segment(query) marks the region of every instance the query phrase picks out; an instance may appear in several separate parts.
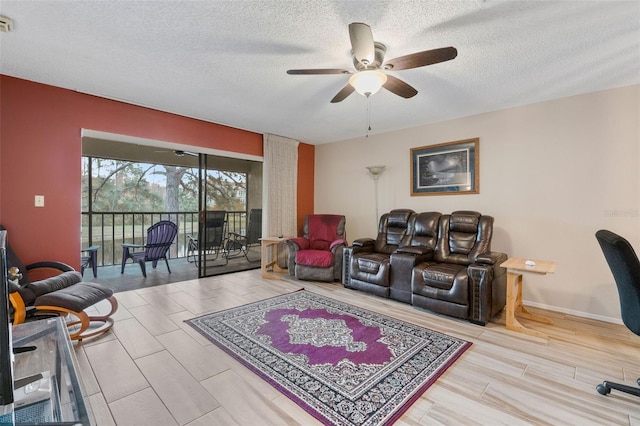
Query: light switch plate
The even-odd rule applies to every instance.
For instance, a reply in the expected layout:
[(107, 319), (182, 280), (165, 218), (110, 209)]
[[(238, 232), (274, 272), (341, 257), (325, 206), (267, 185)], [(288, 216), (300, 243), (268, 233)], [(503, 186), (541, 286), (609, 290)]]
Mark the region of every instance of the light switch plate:
[(42, 195), (35, 195), (35, 207), (44, 207), (44, 196)]

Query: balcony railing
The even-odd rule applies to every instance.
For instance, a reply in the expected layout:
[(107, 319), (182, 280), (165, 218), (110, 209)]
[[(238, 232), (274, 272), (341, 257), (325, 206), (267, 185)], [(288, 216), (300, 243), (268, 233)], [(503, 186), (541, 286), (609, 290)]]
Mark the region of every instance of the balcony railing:
[[(145, 244), (147, 228), (160, 220), (170, 220), (178, 224), (178, 233), (176, 240), (169, 253), (169, 258), (179, 258), (186, 257), (189, 240), (188, 236), (191, 235), (197, 238), (199, 212), (82, 212), (82, 226), (81, 243), (83, 249), (92, 245), (99, 245), (98, 256), (98, 265), (103, 266), (120, 264), (122, 256), (122, 243)], [(227, 232), (246, 233), (247, 225), (247, 213), (243, 211), (227, 211)]]

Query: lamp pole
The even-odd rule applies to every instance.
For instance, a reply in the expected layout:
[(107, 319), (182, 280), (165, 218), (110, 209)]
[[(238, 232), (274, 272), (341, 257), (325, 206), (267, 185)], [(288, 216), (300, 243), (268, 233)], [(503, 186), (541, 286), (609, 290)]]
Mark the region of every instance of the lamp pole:
[(379, 217), (378, 206), (378, 179), (385, 169), (385, 165), (377, 165), (373, 166), (366, 166), (369, 172), (372, 176), (374, 180), (375, 201), (376, 223), (376, 229), (377, 229)]

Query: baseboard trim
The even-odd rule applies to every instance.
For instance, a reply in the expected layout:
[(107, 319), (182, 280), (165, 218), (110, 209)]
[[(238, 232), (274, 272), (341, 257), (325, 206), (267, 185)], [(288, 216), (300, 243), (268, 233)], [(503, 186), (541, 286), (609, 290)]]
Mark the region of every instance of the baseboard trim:
[(586, 318), (611, 323), (619, 324), (623, 324), (622, 320), (619, 318), (605, 316), (579, 311), (544, 304), (535, 302), (527, 301), (523, 301), (523, 305), (528, 306), (534, 307), (551, 311), (558, 312), (578, 317)]

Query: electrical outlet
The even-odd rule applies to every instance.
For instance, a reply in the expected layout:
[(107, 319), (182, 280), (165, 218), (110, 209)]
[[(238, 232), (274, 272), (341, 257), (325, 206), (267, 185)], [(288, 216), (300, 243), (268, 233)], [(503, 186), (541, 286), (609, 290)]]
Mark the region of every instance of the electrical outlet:
[(42, 195), (36, 195), (35, 198), (35, 207), (44, 207), (44, 196)]

